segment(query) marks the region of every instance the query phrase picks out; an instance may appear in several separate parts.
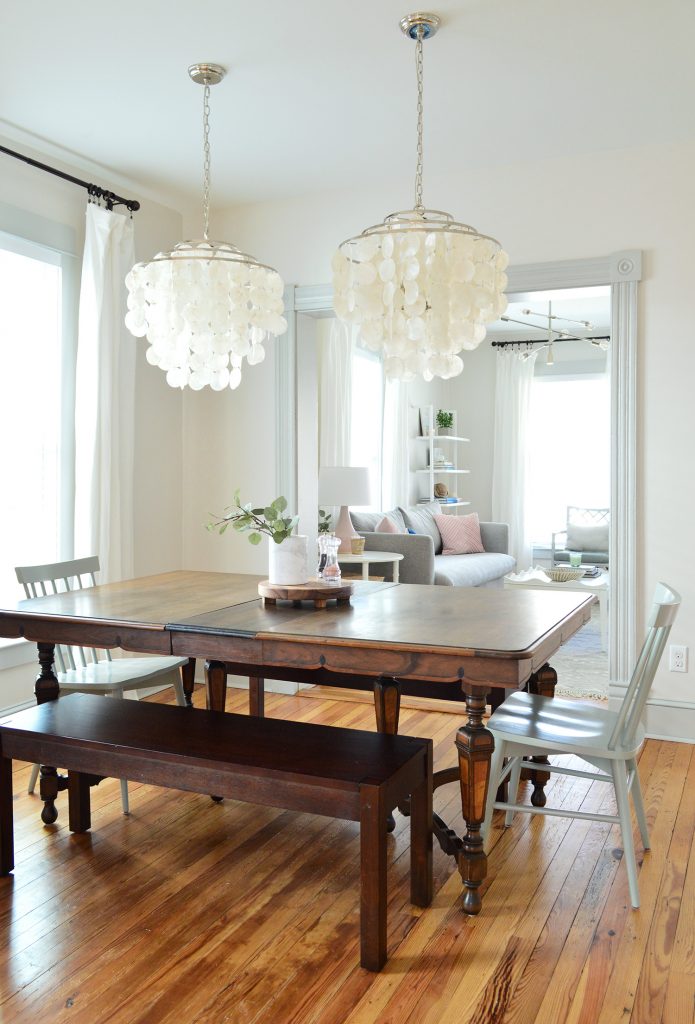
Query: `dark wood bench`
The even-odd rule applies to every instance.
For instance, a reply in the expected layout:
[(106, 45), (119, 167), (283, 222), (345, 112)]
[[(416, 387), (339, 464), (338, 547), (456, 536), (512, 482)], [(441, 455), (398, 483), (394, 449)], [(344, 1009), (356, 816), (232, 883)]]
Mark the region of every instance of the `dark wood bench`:
[(114, 701), (92, 695), (71, 694), (0, 720), (0, 875), (13, 871), (12, 758), (58, 766), (68, 769), (69, 825), (72, 832), (84, 832), (90, 828), (90, 784), (96, 776), (119, 778), (360, 822), (361, 876), (361, 966), (379, 971), (386, 959), (386, 826), (388, 810), (409, 796), (411, 813), (411, 902), (426, 907), (432, 899), (432, 741), (302, 723), (128, 701)]

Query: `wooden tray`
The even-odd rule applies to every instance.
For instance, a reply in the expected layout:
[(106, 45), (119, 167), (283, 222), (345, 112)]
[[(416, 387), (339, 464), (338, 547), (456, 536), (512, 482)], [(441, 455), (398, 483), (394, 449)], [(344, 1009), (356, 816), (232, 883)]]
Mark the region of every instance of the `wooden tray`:
[(312, 601), (317, 609), (325, 608), (328, 602), (334, 600), (339, 604), (349, 604), (353, 589), (353, 583), (342, 583), (338, 585), (330, 585), (318, 580), (314, 580), (302, 585), (274, 585), (266, 580), (258, 584), (258, 592), (265, 604), (274, 605), (278, 601), (291, 601), (295, 607), (300, 606), (302, 601)]

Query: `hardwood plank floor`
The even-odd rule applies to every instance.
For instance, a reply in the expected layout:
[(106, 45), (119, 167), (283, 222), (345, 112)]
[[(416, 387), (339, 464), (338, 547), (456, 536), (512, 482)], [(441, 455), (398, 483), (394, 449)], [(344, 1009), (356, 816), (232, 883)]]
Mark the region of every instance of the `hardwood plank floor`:
[[(218, 805), (203, 797), (131, 783), (131, 816), (121, 815), (118, 782), (106, 779), (93, 793), (92, 833), (70, 836), (64, 795), (57, 825), (44, 829), (39, 820), (40, 801), (26, 794), (29, 766), (14, 766), (16, 867), (13, 877), (0, 880), (0, 1019), (3, 1023), (142, 1024), (454, 1024), (598, 1024), (691, 1024), (695, 1019), (695, 759), (692, 747), (650, 740), (639, 764), (653, 848), (644, 857), (637, 837), (642, 909), (631, 910), (618, 828), (606, 823), (518, 815), (510, 829), (495, 821), (483, 913), (473, 920), (459, 912), (460, 883), (451, 860), (435, 849), (435, 900), (426, 912), (408, 902), (408, 822), (400, 814), (389, 842), (389, 961), (379, 976), (358, 967), (359, 841), (357, 824), (227, 801)], [(360, 702), (266, 695), (269, 716), (373, 729), (373, 709)], [(402, 710), (402, 732), (433, 737), (437, 769), (455, 763), (452, 714), (413, 708)], [(614, 810), (609, 788), (588, 780), (557, 776), (552, 781), (553, 803)], [(457, 786), (436, 793), (436, 808), (455, 828), (461, 825)], [(244, 713), (248, 692), (231, 690), (227, 708)]]

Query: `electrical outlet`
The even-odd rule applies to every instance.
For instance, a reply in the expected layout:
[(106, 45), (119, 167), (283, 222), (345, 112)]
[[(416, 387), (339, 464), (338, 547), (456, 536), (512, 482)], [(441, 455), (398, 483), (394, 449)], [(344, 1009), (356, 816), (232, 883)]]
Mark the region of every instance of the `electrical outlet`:
[(669, 670), (673, 672), (682, 672), (684, 673), (688, 671), (688, 647), (684, 645), (675, 645), (671, 644), (669, 648)]

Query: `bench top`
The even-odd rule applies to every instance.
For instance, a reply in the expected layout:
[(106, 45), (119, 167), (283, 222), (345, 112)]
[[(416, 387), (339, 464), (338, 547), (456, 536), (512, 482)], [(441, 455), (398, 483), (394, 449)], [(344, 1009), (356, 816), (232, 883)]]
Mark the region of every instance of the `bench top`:
[(263, 773), (278, 773), (324, 780), (328, 778), (355, 786), (365, 782), (383, 784), (416, 755), (424, 751), (431, 741), (407, 736), (393, 736), (335, 727), (127, 700), (114, 700), (101, 696), (74, 693), (0, 719), (0, 750), (11, 756), (11, 738), (42, 739), (64, 745), (118, 753), (218, 769), (227, 766)]

